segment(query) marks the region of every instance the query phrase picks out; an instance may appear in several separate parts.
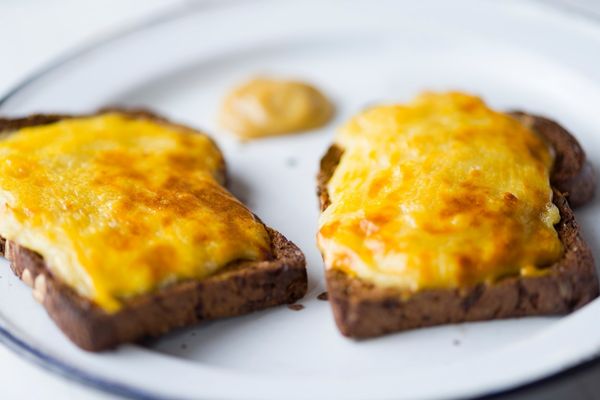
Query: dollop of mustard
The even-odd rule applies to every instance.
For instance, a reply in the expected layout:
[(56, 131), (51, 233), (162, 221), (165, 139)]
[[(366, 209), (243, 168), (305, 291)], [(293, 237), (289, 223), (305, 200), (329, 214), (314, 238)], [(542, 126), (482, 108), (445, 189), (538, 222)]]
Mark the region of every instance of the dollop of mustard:
[(285, 134), (313, 129), (322, 126), (328, 122), (334, 113), (334, 107), (324, 94), (312, 85), (303, 82), (259, 77), (248, 81), (233, 89), (225, 98), (220, 109), (219, 118), (220, 125), (225, 129), (234, 133), (243, 139), (248, 139)]

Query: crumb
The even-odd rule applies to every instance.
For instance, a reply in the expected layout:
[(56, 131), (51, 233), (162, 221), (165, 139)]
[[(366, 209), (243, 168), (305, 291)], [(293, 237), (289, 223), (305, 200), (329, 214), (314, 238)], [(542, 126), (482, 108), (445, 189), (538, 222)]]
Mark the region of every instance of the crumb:
[(327, 292), (324, 292), (320, 293), (317, 297), (318, 300), (327, 301), (328, 301), (328, 294)]
[(377, 106), (381, 104), (381, 101), (376, 100), (372, 100), (365, 103), (361, 109), (362, 111), (368, 110)]
[(182, 344), (181, 344), (180, 348), (183, 350), (187, 349), (187, 345), (184, 343)]
[(455, 346), (460, 346), (461, 343), (460, 340), (456, 339), (454, 339), (452, 343)]
[(291, 157), (286, 160), (286, 165), (289, 167), (295, 167), (297, 164), (297, 160), (295, 158)]
[(191, 332), (191, 336), (196, 336), (196, 332)]
[(305, 308), (304, 307), (304, 306), (300, 304), (290, 304), (287, 306), (290, 310), (299, 311)]

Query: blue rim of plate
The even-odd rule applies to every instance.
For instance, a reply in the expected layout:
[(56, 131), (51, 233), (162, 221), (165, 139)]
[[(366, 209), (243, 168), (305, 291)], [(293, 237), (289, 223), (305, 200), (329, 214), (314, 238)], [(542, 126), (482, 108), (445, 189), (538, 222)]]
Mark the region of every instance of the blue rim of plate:
[(8, 330), (0, 325), (0, 342), (17, 354), (39, 366), (46, 370), (82, 384), (96, 388), (106, 392), (124, 397), (143, 400), (161, 400), (165, 398), (144, 391), (140, 389), (96, 376), (60, 360), (30, 345), (13, 334)]
[[(174, 399), (148, 392), (143, 389), (101, 377), (74, 366), (32, 346), (5, 327), (0, 322), (0, 342), (18, 355), (45, 370), (85, 386), (95, 388), (107, 393), (138, 400), (155, 400)], [(188, 12), (202, 12), (215, 8), (240, 3), (244, 0), (205, 0), (185, 2), (158, 15), (147, 19), (137, 24), (114, 32), (89, 44), (74, 49), (59, 56), (31, 74), (6, 92), (0, 99), (0, 112), (4, 104), (36, 81), (65, 64), (87, 53), (108, 45), (124, 37), (135, 34), (174, 19), (185, 16)], [(493, 391), (481, 396), (472, 397), (473, 400), (487, 400), (498, 399), (523, 394), (528, 394), (551, 383), (559, 384), (583, 372), (595, 368), (600, 368), (600, 354), (588, 360), (584, 360), (578, 364), (529, 383), (505, 390)], [(545, 2), (541, 0), (530, 0), (532, 1), (590, 21), (596, 24), (600, 24), (600, 13), (596, 14), (589, 12), (567, 3)]]

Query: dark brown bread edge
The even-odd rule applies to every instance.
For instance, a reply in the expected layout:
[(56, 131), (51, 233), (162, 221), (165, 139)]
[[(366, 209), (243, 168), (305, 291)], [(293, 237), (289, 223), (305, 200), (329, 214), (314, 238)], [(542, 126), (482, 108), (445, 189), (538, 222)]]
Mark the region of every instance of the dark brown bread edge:
[[(404, 300), (399, 291), (389, 288), (381, 288), (337, 270), (326, 270), (326, 279), (329, 296), (337, 326), (344, 335), (355, 338), (367, 338), (404, 330), (450, 323), (487, 320), (535, 315), (548, 315), (568, 313), (586, 304), (598, 296), (599, 290), (598, 280), (591, 251), (582, 238), (569, 203), (560, 191), (571, 187), (569, 200), (576, 199), (575, 204), (580, 205), (590, 200), (594, 192), (595, 182), (584, 154), (576, 140), (565, 130), (553, 121), (520, 113), (515, 116), (529, 124), (552, 145), (556, 152), (556, 163), (551, 180), (556, 187), (553, 200), (561, 213), (561, 221), (556, 226), (559, 237), (566, 249), (562, 258), (550, 267), (546, 275), (535, 277), (507, 277), (494, 284), (481, 284), (470, 288), (426, 290), (416, 293)], [(326, 186), (338, 164), (343, 151), (335, 145), (330, 148), (322, 159), (318, 180), (318, 194), (322, 211), (330, 204)], [(585, 189), (579, 191), (579, 185)]]
[(540, 134), (554, 150), (555, 154), (553, 169), (551, 173), (551, 185), (562, 193), (566, 195), (570, 206), (574, 208), (584, 205), (593, 198), (596, 187), (596, 177), (591, 164), (587, 161), (585, 153), (576, 139), (564, 128), (554, 121), (543, 117), (530, 115), (522, 112), (512, 112), (510, 114), (524, 124)]
[(53, 276), (40, 255), (13, 243), (2, 240), (3, 253), (10, 262), (13, 272), (33, 289), (34, 296), (46, 309), (49, 315), (66, 335), (81, 348), (92, 351), (98, 351), (112, 348), (122, 343), (138, 341), (147, 337), (155, 337), (177, 328), (196, 324), (201, 321), (236, 316), (281, 304), (292, 303), (303, 297), (307, 289), (307, 280), (304, 256), (297, 247), (276, 231), (268, 229), (272, 242), (273, 260), (258, 262), (238, 262), (210, 277), (200, 281), (187, 281), (174, 284), (152, 293), (130, 299), (120, 311), (114, 314), (107, 313)]
[[(296, 246), (275, 230), (266, 227), (270, 236), (273, 260), (254, 262), (245, 261), (233, 263), (209, 278), (199, 281), (185, 281), (168, 286), (149, 294), (129, 299), (124, 307), (116, 313), (108, 314), (52, 275), (41, 256), (32, 251), (0, 238), (0, 250), (10, 262), (13, 272), (33, 289), (33, 295), (45, 308), (58, 327), (77, 345), (85, 350), (98, 351), (113, 348), (122, 343), (138, 341), (148, 337), (155, 337), (177, 328), (193, 325), (201, 321), (235, 316), (282, 304), (292, 303), (303, 297), (307, 290), (307, 277), (304, 255)], [(71, 116), (49, 115), (37, 115), (17, 120), (0, 119), (0, 134), (27, 126), (41, 125), (55, 122)], [(134, 117), (145, 118), (170, 123), (163, 118), (144, 110), (120, 110), (115, 110)]]

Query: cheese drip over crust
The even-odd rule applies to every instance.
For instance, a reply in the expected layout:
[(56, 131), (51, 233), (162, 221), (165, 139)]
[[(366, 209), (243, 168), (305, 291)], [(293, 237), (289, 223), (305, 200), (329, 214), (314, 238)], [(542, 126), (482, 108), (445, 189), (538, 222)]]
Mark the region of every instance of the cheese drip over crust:
[(563, 249), (554, 226), (560, 219), (559, 211), (553, 203), (549, 175), (553, 162), (551, 150), (539, 136), (510, 116), (490, 110), (480, 98), (460, 93), (425, 93), (406, 105), (379, 106), (360, 113), (343, 126), (336, 138), (336, 145), (343, 149), (341, 160), (327, 186), (331, 204), (320, 216), (318, 242), (327, 268), (334, 268), (378, 285), (397, 288), (407, 293), (429, 288), (459, 288), (481, 283), (491, 283), (503, 277), (544, 273), (544, 268), (561, 257)]
[(180, 127), (144, 118), (134, 118), (118, 112), (96, 116), (68, 119), (52, 124), (19, 129), (0, 140), (0, 236), (42, 255), (52, 273), (81, 295), (93, 301), (108, 312), (118, 311), (125, 300), (180, 280), (205, 278), (234, 260), (262, 260), (270, 257), (270, 238), (263, 224), (222, 186), (224, 163), (221, 153), (208, 137)]

